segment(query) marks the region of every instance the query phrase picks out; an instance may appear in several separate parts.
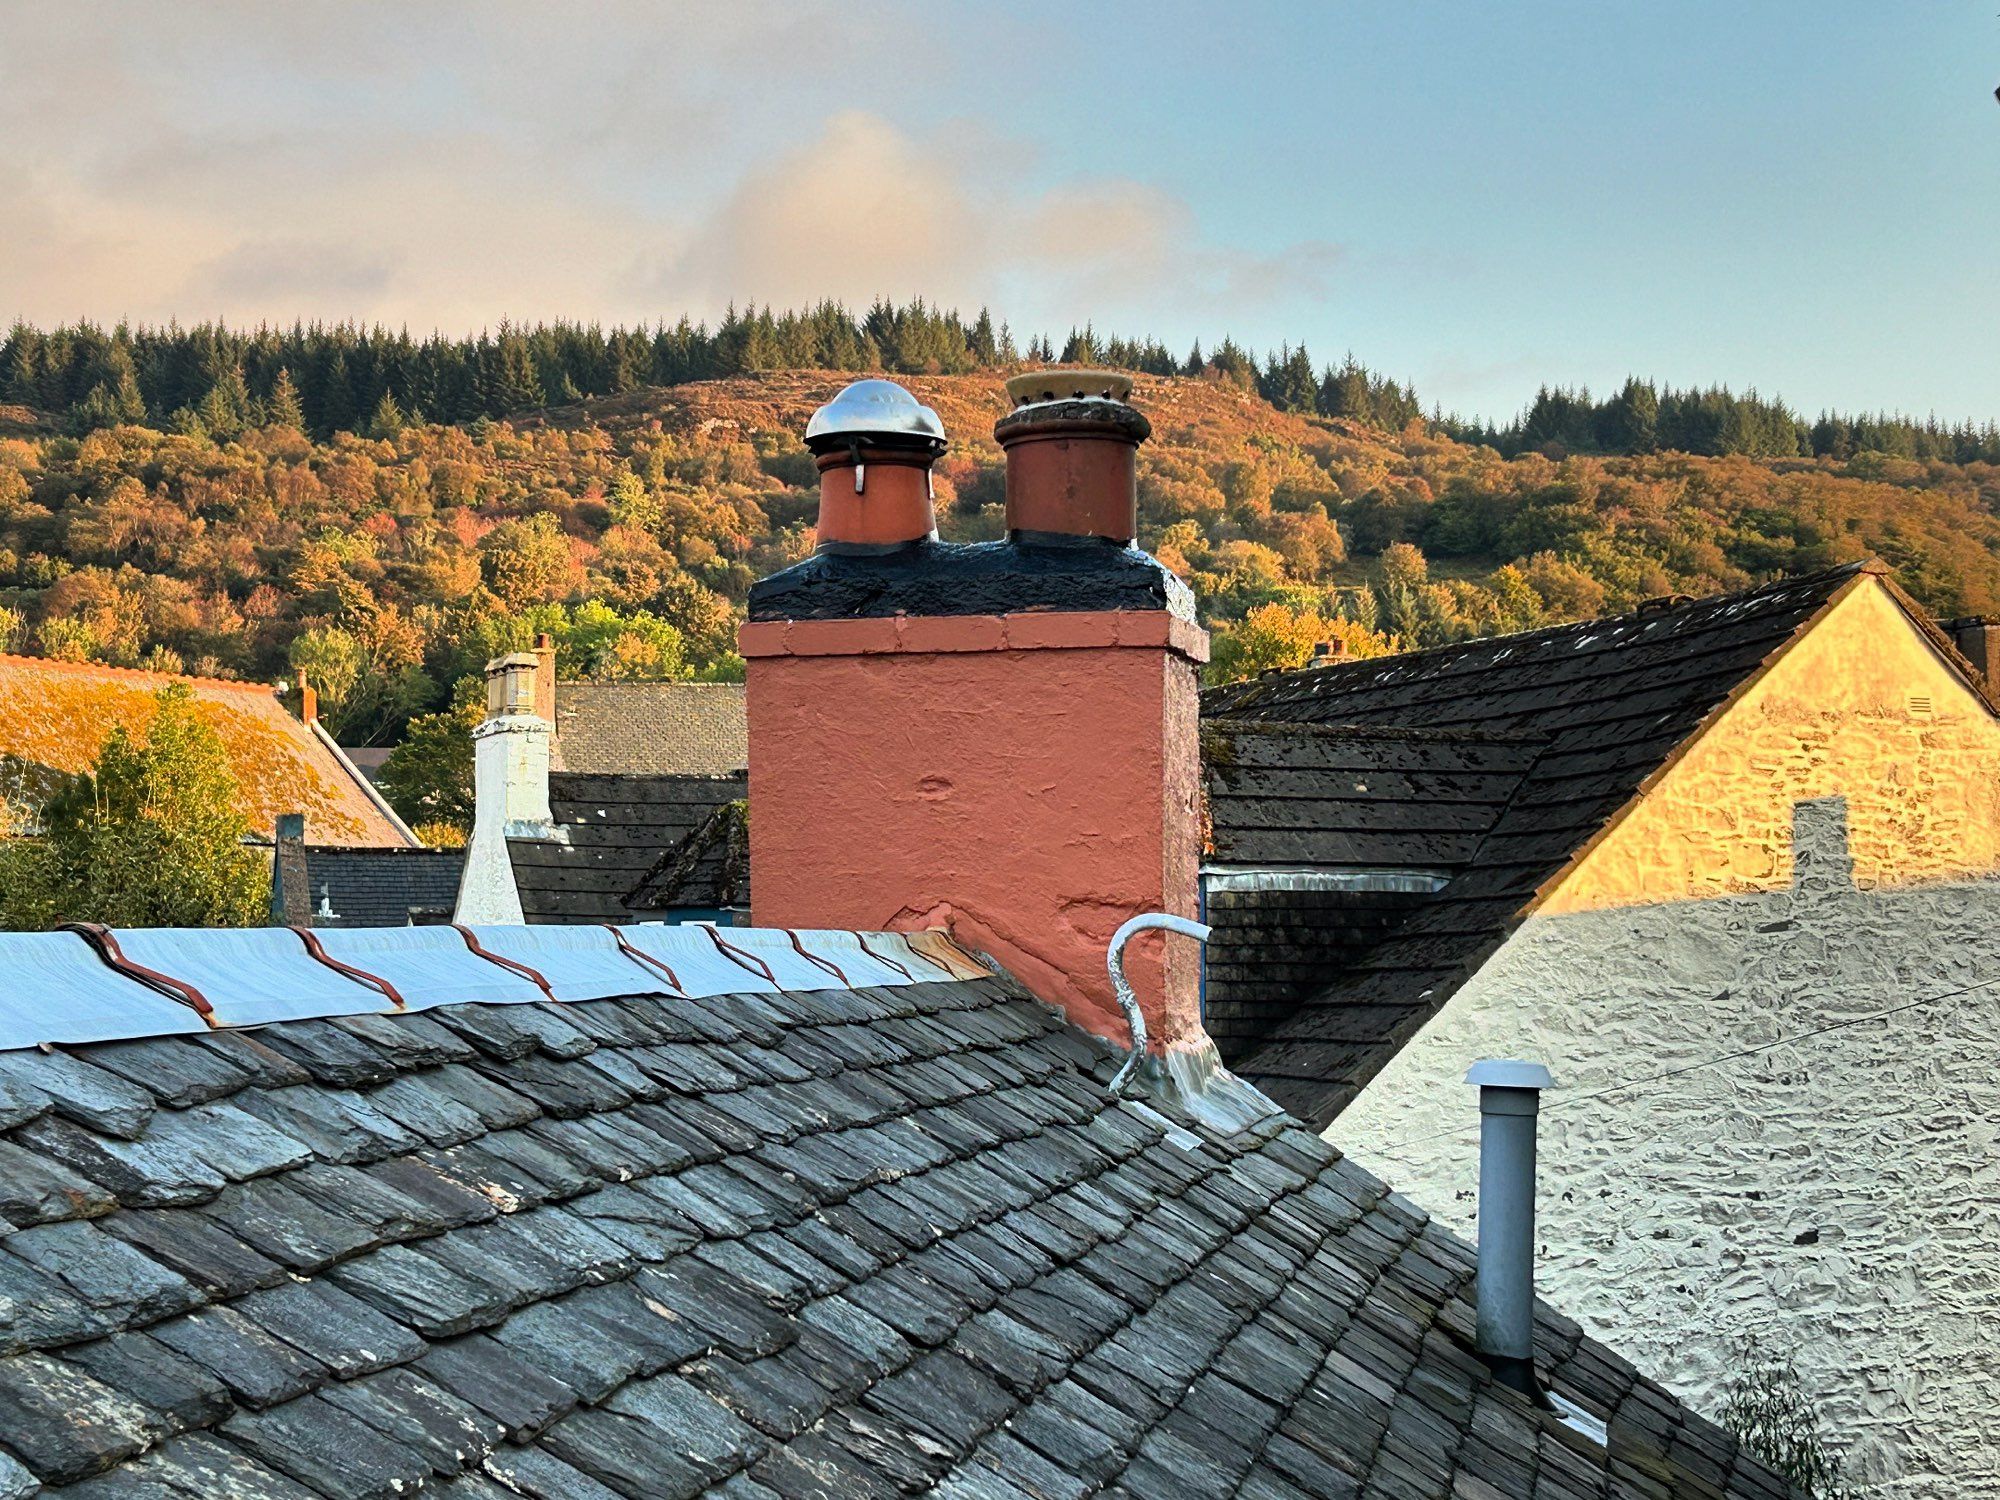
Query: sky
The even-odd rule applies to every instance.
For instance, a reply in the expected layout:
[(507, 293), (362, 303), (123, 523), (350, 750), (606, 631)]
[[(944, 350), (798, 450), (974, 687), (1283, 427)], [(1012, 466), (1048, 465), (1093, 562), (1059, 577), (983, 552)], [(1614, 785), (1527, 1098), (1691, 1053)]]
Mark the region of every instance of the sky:
[(1258, 350), (1302, 342), (1321, 363), (1352, 353), (1451, 411), (1505, 419), (1546, 383), (1612, 388), (1628, 374), (1781, 394), (1799, 407), (2000, 418), (2000, 2), (1584, 4), (959, 4), (485, 0), (185, 0), (173, 6), (0, 0), (0, 316), (37, 322), (352, 319), (458, 334), (512, 321), (712, 319), (729, 304), (923, 297), (1060, 337), (1073, 325), (1210, 345), (1225, 333)]

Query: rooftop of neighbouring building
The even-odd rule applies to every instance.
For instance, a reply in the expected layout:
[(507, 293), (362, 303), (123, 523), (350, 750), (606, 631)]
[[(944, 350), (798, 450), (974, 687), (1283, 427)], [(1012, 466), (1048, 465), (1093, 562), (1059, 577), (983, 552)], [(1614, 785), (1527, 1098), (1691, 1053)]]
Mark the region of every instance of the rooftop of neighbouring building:
[(555, 687), (556, 768), (583, 775), (719, 777), (742, 773), (748, 766), (748, 736), (742, 684), (655, 681), (559, 681)]
[[(1508, 937), (1539, 891), (1566, 868), (1714, 714), (1848, 590), (1871, 577), (1891, 592), (1910, 621), (1979, 693), (1978, 677), (1926, 614), (1896, 588), (1879, 563), (1856, 563), (1723, 596), (1658, 602), (1632, 614), (1375, 659), (1345, 661), (1211, 690), (1203, 698), (1204, 721), (1325, 726), (1336, 731), (1328, 740), (1253, 739), (1288, 767), (1264, 785), (1244, 783), (1240, 772), (1210, 772), (1220, 790), (1217, 844), (1270, 842), (1269, 826), (1300, 820), (1281, 780), (1303, 776), (1323, 788), (1347, 773), (1315, 778), (1302, 769), (1333, 752), (1352, 755), (1368, 734), (1393, 733), (1398, 755), (1440, 753), (1438, 743), (1399, 734), (1473, 736), (1480, 755), (1525, 758), (1496, 772), (1406, 784), (1413, 800), (1403, 812), (1371, 806), (1366, 819), (1385, 845), (1398, 818), (1413, 824), (1403, 859), (1375, 849), (1392, 865), (1439, 866), (1453, 877), (1378, 939), (1343, 955), (1340, 975), (1267, 1021), (1261, 1036), (1237, 1036), (1226, 1054), (1232, 1067), (1289, 1108), (1320, 1124), (1330, 1121)], [(1310, 823), (1328, 819), (1315, 800)]]
[(744, 904), (748, 889), (725, 888), (721, 863), (698, 861), (666, 892), (659, 878), (699, 836), (721, 809), (742, 801), (746, 791), (746, 776), (607, 775), (557, 771), (549, 777), (549, 799), (555, 827), (567, 835), (567, 841), (513, 838), (507, 848), (524, 915), (529, 922), (595, 922), (643, 919), (646, 913), (675, 907), (714, 910)]
[(1256, 1105), (1225, 1130), (1158, 1089), (1121, 1101), (1104, 1087), (1118, 1054), (936, 936), (640, 927), (97, 933), (95, 943), (155, 977), (113, 971), (80, 934), (0, 935), (0, 964), (25, 982), (0, 998), (0, 1493), (361, 1499), (433, 1486), (451, 1496), (836, 1496), (1211, 1495), (1781, 1496), (1786, 1488), (1713, 1427), (1545, 1306), (1535, 1332), (1546, 1380), (1583, 1418), (1542, 1410), (1492, 1379), (1472, 1348), (1472, 1252), (1292, 1118)]
[[(378, 927), (448, 920), (455, 904), (464, 858), (463, 848), (352, 848), (310, 844), (303, 847), (300, 869), (302, 911), (315, 926)], [(289, 868), (282, 859), (278, 863), (281, 880)]]
[(0, 654), (0, 756), (24, 783), (40, 784), (34, 770), (66, 777), (93, 766), (108, 732), (117, 725), (137, 734), (152, 720), (157, 692), (173, 683), (185, 684), (221, 740), (238, 784), (237, 807), (256, 833), (270, 837), (280, 814), (305, 811), (316, 841), (355, 846), (409, 846), (416, 840), (374, 792), (372, 786), (317, 723), (294, 718), (268, 684), (177, 675)]

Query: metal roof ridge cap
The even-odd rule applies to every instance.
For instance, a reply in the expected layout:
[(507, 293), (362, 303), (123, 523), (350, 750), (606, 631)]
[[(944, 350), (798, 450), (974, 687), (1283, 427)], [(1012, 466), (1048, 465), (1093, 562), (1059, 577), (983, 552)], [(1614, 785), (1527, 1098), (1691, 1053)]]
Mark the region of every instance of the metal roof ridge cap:
[(493, 952), (485, 947), (467, 924), (454, 922), (449, 925), (456, 931), (472, 953), (533, 982), (551, 1002), (556, 998), (548, 981), (539, 971), (526, 964)]
[(72, 932), (83, 936), (104, 963), (115, 971), (192, 1009), (213, 1029), (220, 1026), (212, 1005), (196, 986), (129, 959), (123, 952), (112, 929), (105, 924), (93, 922), (63, 923), (58, 930)]

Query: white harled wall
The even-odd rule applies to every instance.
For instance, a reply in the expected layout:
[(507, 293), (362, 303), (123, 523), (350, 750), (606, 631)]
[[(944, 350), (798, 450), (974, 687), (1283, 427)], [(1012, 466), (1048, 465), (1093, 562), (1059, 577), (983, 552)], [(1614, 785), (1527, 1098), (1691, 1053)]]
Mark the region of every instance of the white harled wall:
[[(1848, 877), (1841, 801), (1801, 803), (1792, 889), (1534, 917), (1327, 1131), (1332, 1140), (1467, 1236), (1475, 1230), (1477, 1102), (1461, 1080), (1473, 1059), (1499, 1055), (1545, 1060), (1560, 1086), (1544, 1098), (1537, 1288), (1638, 1366), (1712, 1414), (1748, 1340), (1793, 1357), (1864, 1493), (1909, 1500), (2000, 1495), (2000, 986), (1876, 1019), (1863, 1018), (1941, 990), (2000, 978), (2000, 882), (1977, 881), (1857, 891)], [(1821, 1034), (1592, 1100), (1579, 1096), (1816, 1030)]]

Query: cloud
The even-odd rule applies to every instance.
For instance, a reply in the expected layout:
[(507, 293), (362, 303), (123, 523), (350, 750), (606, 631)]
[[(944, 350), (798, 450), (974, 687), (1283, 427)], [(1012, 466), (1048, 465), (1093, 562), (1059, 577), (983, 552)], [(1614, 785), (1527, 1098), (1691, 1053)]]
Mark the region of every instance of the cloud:
[[(725, 12), (645, 0), (614, 0), (560, 17), (527, 0), (448, 0), (395, 14), (364, 4), (282, 9), (236, 0), (152, 12), (76, 0), (61, 7), (20, 7), (19, 45), (0, 56), (0, 320), (352, 318), (460, 332), (511, 319), (714, 317), (729, 300), (798, 305), (828, 296), (861, 305), (878, 295), (993, 308), (1027, 330), (1084, 322), (1140, 330), (1189, 311), (1206, 328), (1327, 297), (1340, 253), (1324, 243), (1252, 245), (1204, 224), (1184, 198), (1136, 177), (1063, 175), (1033, 138), (962, 118), (923, 134), (891, 119), (946, 70), (940, 36), (878, 4), (742, 4)], [(854, 111), (845, 48), (856, 30), (898, 35), (898, 76), (912, 82), (880, 110)]]
[(1322, 242), (1301, 242), (1266, 254), (1215, 244), (1204, 237), (1189, 203), (1157, 186), (1127, 178), (1084, 177), (1037, 188), (1022, 184), (1020, 172), (990, 171), (978, 156), (919, 141), (875, 114), (849, 111), (833, 117), (817, 137), (746, 176), (678, 257), (654, 269), (653, 290), (703, 301), (758, 299), (787, 307), (829, 296), (854, 304), (919, 295), (959, 306), (990, 304), (1057, 322), (1143, 316), (1145, 309), (1199, 302), (1220, 316), (1326, 297), (1340, 249)]

